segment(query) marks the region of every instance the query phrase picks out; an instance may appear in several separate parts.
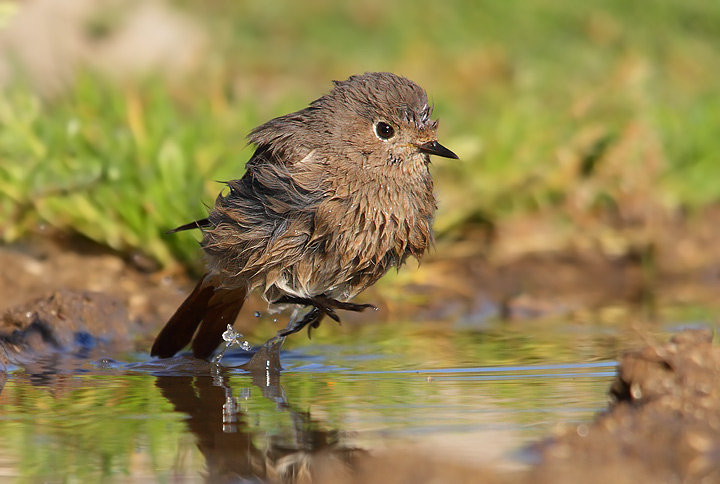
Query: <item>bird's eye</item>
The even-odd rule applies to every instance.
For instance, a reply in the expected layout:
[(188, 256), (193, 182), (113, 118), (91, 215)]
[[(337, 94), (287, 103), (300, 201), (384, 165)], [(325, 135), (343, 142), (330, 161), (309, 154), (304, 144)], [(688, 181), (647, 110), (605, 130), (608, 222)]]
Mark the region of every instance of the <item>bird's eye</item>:
[(387, 140), (393, 137), (395, 133), (394, 128), (385, 122), (380, 121), (375, 124), (375, 132), (378, 138), (382, 140)]

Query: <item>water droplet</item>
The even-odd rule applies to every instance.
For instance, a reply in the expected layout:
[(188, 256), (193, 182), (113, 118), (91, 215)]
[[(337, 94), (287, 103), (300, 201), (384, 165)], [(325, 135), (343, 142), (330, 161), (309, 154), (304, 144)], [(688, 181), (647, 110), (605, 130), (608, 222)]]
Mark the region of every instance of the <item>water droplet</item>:
[(230, 324), (227, 324), (227, 330), (221, 335), (224, 341), (228, 342), (228, 346), (236, 343), (238, 339), (243, 335), (234, 330)]
[(256, 318), (260, 318), (261, 317), (261, 313), (260, 311), (256, 311), (255, 310), (254, 315)]

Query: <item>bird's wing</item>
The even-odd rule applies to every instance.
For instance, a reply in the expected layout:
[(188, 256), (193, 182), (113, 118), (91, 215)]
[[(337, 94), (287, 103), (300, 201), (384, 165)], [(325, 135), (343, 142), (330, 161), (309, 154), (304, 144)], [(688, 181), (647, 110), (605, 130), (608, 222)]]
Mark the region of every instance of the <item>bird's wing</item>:
[(170, 234), (182, 231), (206, 227), (210, 226), (210, 222), (208, 218), (197, 220), (180, 226), (171, 230), (167, 231), (166, 234)]

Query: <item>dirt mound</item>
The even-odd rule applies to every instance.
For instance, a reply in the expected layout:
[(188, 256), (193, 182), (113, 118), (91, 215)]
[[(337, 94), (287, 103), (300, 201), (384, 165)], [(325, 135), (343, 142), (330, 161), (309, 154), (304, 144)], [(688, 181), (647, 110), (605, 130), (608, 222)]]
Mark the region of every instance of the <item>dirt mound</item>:
[(82, 291), (60, 290), (50, 296), (8, 310), (0, 318), (0, 341), (11, 355), (16, 355), (23, 359), (30, 359), (56, 352), (78, 351), (91, 349), (99, 345), (107, 345), (117, 348), (129, 344), (134, 326), (130, 323), (125, 306), (121, 301), (106, 294)]
[(574, 425), (534, 446), (538, 461), (527, 471), (509, 474), (441, 462), (431, 456), (419, 455), (402, 449), (364, 458), (356, 462), (357, 472), (345, 482), (425, 482), (532, 484), (604, 484), (610, 482), (618, 484), (657, 483), (720, 483), (720, 347), (713, 343), (713, 336), (709, 331), (689, 330), (678, 334), (665, 344), (648, 343), (644, 349), (629, 352), (621, 357), (616, 379), (609, 391), (614, 403), (591, 423)]
[(582, 424), (551, 439), (541, 446), (542, 463), (533, 472), (532, 482), (630, 482), (720, 482), (720, 348), (713, 343), (713, 335), (708, 331), (693, 330), (680, 333), (663, 346), (652, 343), (640, 350), (629, 352), (621, 358), (617, 377), (610, 392), (615, 402), (591, 424)]

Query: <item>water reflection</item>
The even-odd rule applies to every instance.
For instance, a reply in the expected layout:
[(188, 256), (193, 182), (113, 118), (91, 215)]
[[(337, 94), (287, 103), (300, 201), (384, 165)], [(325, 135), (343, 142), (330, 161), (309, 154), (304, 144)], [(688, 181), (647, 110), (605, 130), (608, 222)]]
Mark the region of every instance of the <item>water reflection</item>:
[[(323, 422), (312, 417), (310, 412), (300, 411), (289, 402), (280, 383), (280, 372), (278, 366), (261, 366), (252, 367), (250, 381), (253, 385), (242, 388), (240, 395), (235, 395), (230, 385), (231, 373), (216, 366), (213, 375), (201, 376), (158, 376), (155, 384), (176, 411), (187, 415), (186, 426), (195, 437), (197, 446), (205, 459), (205, 482), (236, 482), (240, 479), (258, 479), (284, 483), (302, 483), (313, 482), (321, 475), (323, 482), (331, 482), (346, 477), (351, 473), (357, 458), (366, 452), (361, 449), (343, 444), (342, 433), (339, 429), (328, 428)], [(292, 432), (271, 435), (266, 446), (256, 445), (257, 436), (252, 424), (252, 414), (242, 410), (242, 404), (254, 389), (259, 389), (263, 397), (273, 402), (277, 411), (287, 413), (292, 423)], [(260, 353), (253, 361), (273, 361)], [(267, 357), (276, 358), (277, 353)]]
[[(35, 481), (60, 479), (87, 482), (121, 480), (145, 481), (272, 482), (345, 482), (358, 469), (375, 469), (378, 457), (395, 467), (401, 464), (390, 451), (398, 448), (422, 461), (422, 456), (475, 466), (485, 463), (516, 465), (513, 451), (552, 428), (555, 423), (585, 420), (605, 405), (605, 390), (615, 364), (596, 359), (605, 353), (604, 339), (588, 336), (586, 341), (568, 333), (541, 337), (505, 331), (496, 338), (491, 334), (429, 331), (393, 340), (391, 330), (378, 327), (364, 335), (352, 334), (330, 345), (320, 337), (305, 348), (290, 348), (282, 354), (287, 370), (280, 374), (277, 353), (257, 353), (251, 365), (242, 365), (248, 354), (240, 351), (226, 355), (223, 367), (185, 356), (164, 360), (149, 360), (144, 353), (79, 357), (67, 353), (13, 366), (0, 398), (0, 475)], [(372, 451), (374, 459), (366, 459), (364, 448)], [(415, 469), (413, 461), (406, 458), (405, 467)]]

